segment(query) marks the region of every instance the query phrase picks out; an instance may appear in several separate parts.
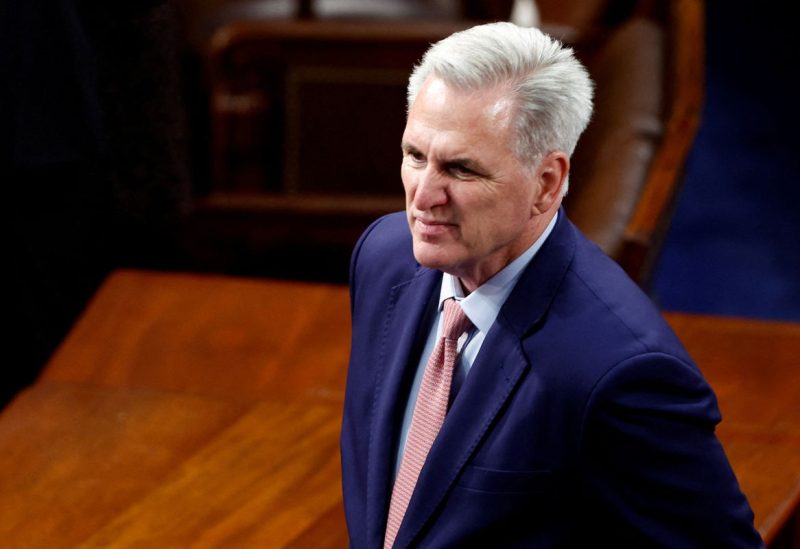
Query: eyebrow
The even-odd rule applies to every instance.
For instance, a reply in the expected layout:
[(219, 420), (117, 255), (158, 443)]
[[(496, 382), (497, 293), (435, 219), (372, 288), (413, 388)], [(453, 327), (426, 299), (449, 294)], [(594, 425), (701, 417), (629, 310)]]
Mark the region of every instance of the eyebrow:
[(402, 151), (417, 152), (417, 153), (421, 152), (418, 148), (411, 144), (404, 141), (402, 142), (401, 143), (401, 149)]
[(480, 163), (471, 158), (465, 157), (461, 158), (455, 158), (447, 160), (443, 163), (446, 165), (462, 165), (467, 168), (477, 171), (481, 169), (482, 167)]
[[(454, 157), (442, 161), (441, 164), (446, 167), (451, 166), (461, 165), (477, 174), (486, 174), (487, 172), (480, 162), (470, 157)], [(401, 144), (401, 150), (405, 153), (418, 153), (422, 154), (421, 150), (412, 144), (404, 141)]]

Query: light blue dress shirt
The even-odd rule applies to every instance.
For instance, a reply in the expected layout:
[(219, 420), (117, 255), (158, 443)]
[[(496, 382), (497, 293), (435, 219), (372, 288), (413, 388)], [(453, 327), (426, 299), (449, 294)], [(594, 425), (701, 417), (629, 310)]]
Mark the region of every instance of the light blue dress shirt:
[(443, 304), (446, 299), (455, 298), (475, 328), (467, 334), (462, 335), (458, 342), (459, 355), (455, 367), (451, 389), (451, 401), (457, 394), (477, 356), (483, 342), (504, 303), (524, 270), (544, 243), (555, 225), (558, 215), (556, 214), (538, 239), (521, 255), (466, 297), (459, 279), (447, 273), (443, 273), (438, 309), (438, 315), (430, 330), (418, 364), (404, 414), (395, 467), (396, 474), (403, 454), (419, 389), (427, 362), (441, 334), (443, 313)]

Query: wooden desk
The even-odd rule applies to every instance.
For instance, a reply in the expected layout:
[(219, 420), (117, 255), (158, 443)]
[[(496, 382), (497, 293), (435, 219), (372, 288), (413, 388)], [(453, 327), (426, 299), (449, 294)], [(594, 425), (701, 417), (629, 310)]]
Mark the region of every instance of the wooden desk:
[(343, 402), (350, 338), (348, 289), (344, 286), (216, 277), (191, 274), (166, 274), (123, 270), (111, 276), (101, 288), (43, 373), (43, 379), (111, 386), (146, 387), (172, 391), (245, 398), (313, 396), (329, 402)]
[(723, 418), (717, 432), (755, 513), (757, 527), (768, 544), (775, 540), (784, 528), (795, 528), (796, 543), (800, 543), (800, 429), (800, 324), (667, 313), (666, 317), (716, 392)]
[(338, 439), (349, 346), (349, 299), (346, 287), (191, 275), (122, 271), (109, 277), (51, 360), (37, 384), (20, 395), (0, 416), (0, 538), (4, 547), (167, 547), (200, 546), (338, 548), (347, 546), (341, 498)]
[[(340, 509), (338, 438), (341, 411), (337, 405), (316, 402), (261, 400), (248, 405), (231, 399), (140, 389), (67, 384), (45, 380), (19, 397), (0, 422), (0, 532), (4, 547), (224, 547), (345, 547), (347, 542)], [(339, 514), (335, 529), (326, 527), (331, 513)]]
[[(34, 387), (21, 394), (0, 416), (0, 539), (9, 547), (77, 546), (170, 547), (176, 546), (345, 547), (346, 541), (339, 480), (338, 435), (349, 341), (348, 297), (346, 287), (193, 275), (120, 271), (103, 286)], [(800, 378), (794, 373), (800, 353), (800, 326), (667, 313), (668, 318), (717, 391), (724, 420), (718, 432), (756, 515), (756, 525), (769, 544), (797, 515), (800, 496)]]

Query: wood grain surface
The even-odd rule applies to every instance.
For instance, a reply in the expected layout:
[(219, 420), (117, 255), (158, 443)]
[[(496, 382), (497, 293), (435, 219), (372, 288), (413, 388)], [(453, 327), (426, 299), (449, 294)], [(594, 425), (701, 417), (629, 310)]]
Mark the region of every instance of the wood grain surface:
[(800, 533), (800, 486), (800, 324), (708, 316), (667, 313), (666, 317), (716, 392), (723, 419), (717, 431), (742, 487), (753, 508), (757, 527), (768, 544), (776, 540), (784, 528), (798, 528), (796, 536)]
[[(327, 548), (347, 546), (340, 487), (338, 441), (350, 332), (347, 287), (190, 274), (119, 271), (107, 280), (35, 385), (20, 394), (0, 415), (0, 537), (3, 547), (260, 547)], [(755, 513), (757, 526), (769, 544), (796, 523), (800, 498), (800, 365), (800, 325), (669, 313), (665, 315), (716, 390), (724, 420), (717, 431)]]
[(295, 397), (300, 394), (341, 403), (343, 396), (350, 341), (348, 289), (343, 286), (217, 277), (193, 274), (165, 274), (136, 271), (124, 271), (113, 274), (100, 290), (45, 370), (43, 378), (62, 381), (83, 382), (107, 386), (141, 386), (174, 391), (252, 398), (271, 396)]

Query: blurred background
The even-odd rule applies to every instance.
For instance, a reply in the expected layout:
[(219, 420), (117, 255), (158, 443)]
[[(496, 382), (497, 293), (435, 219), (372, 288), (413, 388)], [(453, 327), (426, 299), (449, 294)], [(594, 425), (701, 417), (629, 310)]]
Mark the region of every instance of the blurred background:
[(103, 279), (115, 268), (128, 267), (346, 283), (349, 252), (359, 234), (374, 217), (402, 208), (398, 145), (404, 122), (404, 86), (411, 67), (430, 43), (478, 22), (510, 19), (539, 26), (573, 47), (598, 84), (597, 112), (573, 159), (572, 189), (566, 205), (569, 216), (634, 278), (666, 310), (800, 321), (800, 228), (797, 143), (798, 102), (789, 75), (798, 65), (798, 39), (787, 7), (780, 3), (633, 0), (507, 1), (449, 0), (247, 0), (130, 0), (106, 3), (93, 0), (7, 0), (0, 7), (0, 170), (5, 195), (2, 228), (8, 330), (0, 396), (2, 404), (35, 377)]
[(798, 129), (800, 109), (788, 72), (800, 64), (800, 40), (788, 10), (776, 3), (757, 5), (745, 2), (707, 2), (705, 100), (700, 129), (688, 159), (677, 206), (658, 265), (654, 292), (662, 307), (672, 310), (773, 319), (800, 321), (800, 189), (798, 182), (800, 164)]

